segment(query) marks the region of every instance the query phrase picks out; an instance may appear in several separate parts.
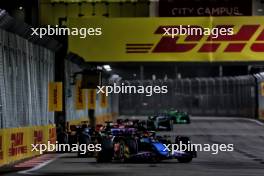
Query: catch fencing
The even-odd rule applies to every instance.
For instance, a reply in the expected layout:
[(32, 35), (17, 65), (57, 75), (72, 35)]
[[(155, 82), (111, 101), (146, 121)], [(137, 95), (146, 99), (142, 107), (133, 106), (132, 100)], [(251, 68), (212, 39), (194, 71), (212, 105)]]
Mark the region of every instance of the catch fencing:
[(121, 81), (128, 85), (132, 85), (137, 86), (141, 85), (145, 87), (148, 86), (167, 86), (169, 92), (165, 94), (154, 94), (148, 97), (144, 94), (123, 94), (119, 95), (119, 113), (122, 115), (149, 115), (171, 109), (176, 109), (190, 113), (191, 115), (214, 116), (228, 116), (251, 117), (256, 117), (257, 100), (256, 99), (257, 93), (255, 77), (250, 75), (246, 76), (227, 77), (207, 78), (180, 79), (156, 80), (143, 80)]
[(48, 111), (48, 104), (47, 100), (48, 94), (48, 83), (54, 80), (54, 65), (55, 57), (54, 52), (41, 46), (34, 44), (19, 36), (9, 32), (0, 29), (0, 128), (9, 128), (27, 126), (32, 126), (45, 125), (54, 123), (54, 113)]

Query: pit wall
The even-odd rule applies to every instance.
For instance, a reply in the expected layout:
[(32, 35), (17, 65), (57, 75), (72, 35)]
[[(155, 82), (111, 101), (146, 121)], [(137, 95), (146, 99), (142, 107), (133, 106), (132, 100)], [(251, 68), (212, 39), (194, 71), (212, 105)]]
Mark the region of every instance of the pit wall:
[(33, 149), (31, 144), (47, 144), (49, 140), (51, 144), (56, 142), (56, 129), (55, 125), (44, 125), (42, 126), (21, 127), (19, 128), (10, 128), (0, 129), (0, 166), (6, 165), (7, 164), (11, 164), (17, 161), (35, 156), (40, 155), (39, 152), (35, 151), (30, 151)]

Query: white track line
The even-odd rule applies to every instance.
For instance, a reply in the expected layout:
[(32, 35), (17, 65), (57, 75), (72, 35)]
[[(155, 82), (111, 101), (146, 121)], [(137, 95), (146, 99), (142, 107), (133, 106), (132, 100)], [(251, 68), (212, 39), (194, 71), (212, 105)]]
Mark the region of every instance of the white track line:
[(59, 155), (52, 159), (47, 161), (32, 168), (26, 170), (20, 171), (19, 170), (18, 174), (35, 175), (40, 175), (37, 173), (32, 173), (37, 170), (38, 170), (43, 167), (54, 161), (59, 158), (63, 156), (64, 154), (60, 155)]
[(256, 123), (262, 126), (264, 126), (264, 123), (255, 119), (246, 119), (248, 120)]

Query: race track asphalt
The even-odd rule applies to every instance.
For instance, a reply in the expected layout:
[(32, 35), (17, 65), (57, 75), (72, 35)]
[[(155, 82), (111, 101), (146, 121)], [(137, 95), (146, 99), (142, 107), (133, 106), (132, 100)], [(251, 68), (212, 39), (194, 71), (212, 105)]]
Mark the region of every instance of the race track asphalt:
[(112, 163), (104, 164), (96, 163), (94, 158), (77, 158), (75, 153), (61, 154), (58, 158), (44, 166), (20, 173), (12, 173), (6, 175), (43, 175), (58, 176), (62, 175), (67, 176), (138, 176), (169, 176), (173, 175), (178, 176), (264, 176), (264, 127), (263, 123), (249, 119), (237, 118), (193, 117), (191, 125), (174, 125), (174, 129), (173, 132), (161, 132), (162, 135), (166, 134), (174, 136), (179, 135), (186, 135), (191, 137), (193, 143), (199, 144), (199, 143), (203, 144), (207, 143), (212, 144), (234, 144), (234, 151), (230, 152), (220, 152), (214, 156), (211, 152), (198, 152), (198, 158), (196, 158), (190, 163), (180, 163), (176, 160), (170, 160), (159, 163), (134, 164), (126, 163)]

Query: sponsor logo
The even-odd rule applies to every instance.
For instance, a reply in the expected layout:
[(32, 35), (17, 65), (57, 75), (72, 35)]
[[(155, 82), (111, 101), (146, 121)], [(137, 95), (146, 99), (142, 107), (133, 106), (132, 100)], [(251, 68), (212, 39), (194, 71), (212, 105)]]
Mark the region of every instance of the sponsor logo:
[[(217, 37), (202, 35), (192, 35), (176, 36), (172, 37), (164, 34), (165, 33), (164, 29), (172, 28), (179, 28), (179, 25), (171, 26), (159, 26), (154, 33), (154, 34), (163, 36), (156, 44), (152, 43), (140, 43), (134, 44), (132, 43), (126, 44), (126, 53), (129, 54), (155, 53), (183, 53), (187, 52), (194, 51), (198, 53), (212, 53), (216, 52), (231, 53), (238, 53), (242, 52), (247, 47), (253, 52), (264, 52), (264, 29), (258, 24), (252, 24), (250, 25), (244, 25), (240, 26), (238, 30), (235, 34), (231, 35), (218, 35)], [(218, 25), (214, 28), (233, 28), (237, 26), (231, 25)], [(196, 25), (192, 27), (198, 27)], [(255, 38), (255, 33), (257, 35)]]
[(16, 133), (12, 133), (10, 139), (11, 143), (11, 147), (9, 149), (9, 156), (16, 156), (20, 154), (24, 154), (27, 153), (27, 147), (28, 146), (24, 145), (24, 134), (23, 132), (20, 132)]
[(3, 137), (1, 134), (0, 139), (0, 160), (3, 160), (4, 159), (3, 155), (4, 157), (3, 152)]
[(56, 141), (56, 128), (50, 128), (49, 131), (49, 137), (48, 141), (52, 142), (50, 143), (55, 143)]

